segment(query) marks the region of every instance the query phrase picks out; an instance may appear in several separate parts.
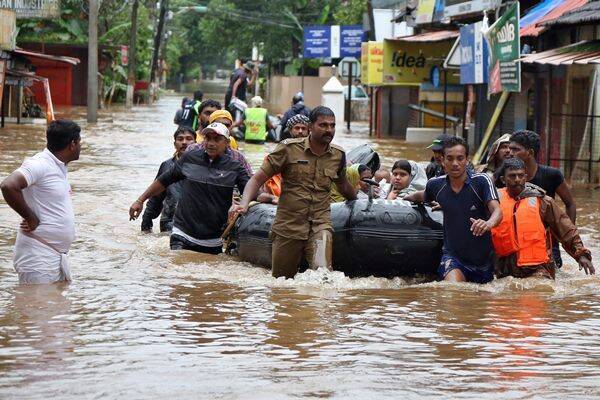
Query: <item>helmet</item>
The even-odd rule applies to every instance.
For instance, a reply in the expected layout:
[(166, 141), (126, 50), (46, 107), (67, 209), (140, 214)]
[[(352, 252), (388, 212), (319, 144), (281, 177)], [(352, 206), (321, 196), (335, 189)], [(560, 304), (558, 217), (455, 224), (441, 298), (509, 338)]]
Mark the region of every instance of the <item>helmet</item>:
[(292, 99), (293, 104), (297, 104), (299, 102), (303, 102), (304, 100), (304, 96), (302, 92), (299, 92), (295, 94)]

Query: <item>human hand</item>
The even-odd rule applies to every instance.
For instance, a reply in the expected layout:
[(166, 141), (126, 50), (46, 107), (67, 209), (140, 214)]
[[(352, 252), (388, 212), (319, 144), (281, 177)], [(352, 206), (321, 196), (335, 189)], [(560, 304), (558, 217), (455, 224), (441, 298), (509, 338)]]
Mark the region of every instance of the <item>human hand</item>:
[(244, 214), (247, 212), (248, 208), (247, 206), (245, 207), (239, 204), (234, 204), (230, 207), (229, 212), (229, 218), (230, 220), (234, 218), (239, 214)]
[(143, 202), (138, 199), (131, 205), (129, 211), (130, 221), (137, 219), (141, 213), (143, 209)]
[(393, 200), (397, 199), (398, 195), (398, 191), (394, 189), (390, 191), (387, 197), (388, 200)]
[(591, 261), (587, 256), (583, 255), (578, 259), (579, 269), (581, 270), (583, 269), (587, 275), (593, 275), (595, 274), (595, 270)]
[(21, 223), (20, 224), (20, 229), (25, 232), (33, 232), (39, 225), (39, 220), (36, 215), (32, 215), (29, 219), (23, 219)]
[(470, 218), (470, 220), (471, 224), (472, 224), (470, 229), (474, 236), (481, 236), (487, 232), (491, 231), (491, 227), (487, 221), (480, 219), (474, 220), (476, 219)]
[(279, 200), (279, 197), (274, 195), (273, 194), (272, 200), (272, 204), (277, 205)]
[(438, 211), (442, 210), (442, 206), (437, 202), (433, 201), (430, 204), (432, 212), (433, 211)]

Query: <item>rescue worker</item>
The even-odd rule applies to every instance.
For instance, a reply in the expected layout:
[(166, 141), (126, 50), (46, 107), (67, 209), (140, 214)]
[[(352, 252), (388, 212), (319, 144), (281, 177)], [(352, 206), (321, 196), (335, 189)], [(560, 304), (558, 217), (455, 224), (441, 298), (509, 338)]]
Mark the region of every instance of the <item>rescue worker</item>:
[(549, 233), (562, 243), (564, 249), (575, 259), (586, 274), (595, 274), (590, 251), (584, 247), (576, 227), (565, 213), (560, 208), (553, 199), (546, 195), (544, 190), (533, 184), (529, 183), (524, 162), (518, 158), (512, 158), (505, 161), (498, 172), (500, 178), (506, 187), (498, 191), (503, 218), (501, 224), (492, 229), (492, 239), (496, 255), (495, 260), (495, 272), (498, 277), (513, 276), (518, 278), (543, 277), (555, 279), (555, 265), (551, 255), (552, 244)]
[[(526, 130), (522, 130), (513, 133), (510, 138), (510, 157), (517, 157), (522, 159), (525, 164), (528, 181), (541, 188), (545, 191), (548, 196), (554, 199), (557, 193), (565, 205), (566, 213), (574, 224), (576, 223), (576, 203), (561, 171), (552, 167), (538, 164), (536, 160), (540, 149), (540, 138), (538, 134), (534, 132)], [(562, 265), (562, 261), (558, 242), (554, 241), (553, 250), (553, 255), (555, 263), (559, 269)]]
[(302, 92), (298, 92), (292, 99), (292, 104), (291, 108), (287, 110), (284, 114), (281, 119), (281, 125), (283, 129), (282, 135), (282, 139), (284, 139), (292, 137), (291, 133), (287, 127), (287, 123), (293, 116), (302, 114), (309, 118), (311, 111), (304, 103), (304, 96)]
[(429, 179), (440, 176), (445, 175), (445, 172), (443, 166), (443, 146), (445, 141), (452, 137), (451, 135), (443, 134), (437, 137), (427, 148), (433, 152), (433, 156), (430, 161), (430, 162), (426, 167), (426, 173), (427, 179)]
[[(282, 181), (281, 174), (275, 174), (265, 182), (257, 199), (260, 203), (267, 203), (278, 204), (279, 197), (281, 196)], [(302, 114), (298, 114), (287, 121), (287, 128), (291, 133), (293, 138), (303, 138), (308, 136), (309, 118)]]
[(136, 219), (140, 214), (146, 200), (161, 193), (172, 184), (183, 181), (180, 201), (176, 208), (170, 240), (171, 250), (189, 250), (210, 254), (218, 254), (222, 252), (222, 238), (223, 228), (227, 221), (227, 214), (232, 202), (234, 186), (242, 193), (250, 177), (246, 170), (240, 162), (233, 159), (227, 152), (229, 145), (229, 131), (223, 124), (214, 123), (203, 129), (204, 144), (203, 148), (186, 151), (173, 165), (170, 169), (159, 176), (131, 206), (129, 212), (130, 220)]
[[(181, 196), (181, 182), (177, 182), (167, 187), (165, 191), (159, 195), (151, 197), (148, 201), (146, 209), (142, 217), (141, 230), (144, 232), (152, 232), (153, 224), (152, 220), (156, 218), (160, 215), (160, 232), (171, 232), (173, 224), (173, 218), (177, 204)], [(195, 142), (195, 133), (190, 127), (181, 126), (174, 132), (174, 142), (175, 152), (174, 156), (166, 160), (160, 165), (156, 178), (157, 178), (172, 167), (174, 163), (178, 160), (189, 145)]]
[(435, 202), (440, 205), (444, 216), (444, 242), (441, 261), (438, 271), (440, 280), (459, 282), (465, 281), (477, 283), (487, 283), (493, 279), (492, 246), (490, 230), (501, 222), (502, 216), (499, 206), (497, 193), (488, 175), (474, 173), (469, 168), (468, 143), (460, 137), (451, 137), (443, 143), (443, 167), (448, 174), (428, 180), (424, 191), (415, 192), (405, 196), (404, 200), (416, 202)]
[(273, 128), (270, 122), (267, 109), (262, 107), (263, 103), (263, 99), (259, 96), (255, 96), (250, 101), (250, 107), (245, 110), (241, 120), (234, 123), (232, 128), (244, 124), (245, 126), (244, 138), (245, 142), (262, 144), (266, 141), (268, 130)]
[(203, 92), (199, 90), (194, 92), (193, 100), (188, 102), (184, 105), (179, 124), (185, 126), (190, 127), (195, 130), (198, 130), (199, 109), (201, 105), (203, 96)]
[(241, 204), (232, 207), (230, 215), (247, 212), (250, 201), (255, 199), (260, 187), (273, 175), (281, 172), (283, 179), (283, 188), (271, 234), (272, 242), (272, 276), (277, 277), (293, 278), (297, 272), (303, 255), (311, 268), (325, 267), (331, 269), (332, 243), (332, 228), (329, 201), (329, 190), (332, 182), (336, 183), (341, 193), (348, 199), (352, 200), (356, 199), (356, 191), (346, 179), (346, 158), (344, 150), (331, 143), (335, 134), (335, 114), (327, 107), (319, 106), (312, 111), (310, 117), (310, 134), (307, 138), (288, 139), (281, 142), (262, 164), (261, 168), (251, 179), (246, 187)]
[(494, 172), (501, 166), (504, 161), (510, 157), (510, 149), (509, 147), (511, 134), (504, 134), (495, 141), (490, 147), (487, 158), (487, 163), (479, 166), (476, 169), (477, 172), (486, 173), (493, 177)]

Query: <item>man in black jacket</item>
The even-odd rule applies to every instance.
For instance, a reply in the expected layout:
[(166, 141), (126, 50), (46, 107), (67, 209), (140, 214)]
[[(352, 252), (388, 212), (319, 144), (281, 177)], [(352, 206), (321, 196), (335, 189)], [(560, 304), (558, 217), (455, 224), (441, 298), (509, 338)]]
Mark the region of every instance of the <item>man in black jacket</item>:
[(293, 137), (287, 128), (287, 121), (296, 115), (302, 114), (309, 118), (311, 111), (311, 109), (304, 104), (304, 96), (302, 92), (298, 92), (292, 99), (292, 107), (285, 112), (282, 118), (280, 123), (282, 128), (282, 140)]
[(242, 163), (232, 158), (226, 151), (229, 145), (229, 131), (226, 126), (220, 123), (212, 123), (202, 131), (205, 147), (200, 149), (193, 149), (184, 153), (169, 170), (159, 176), (131, 206), (129, 212), (131, 221), (136, 219), (142, 211), (144, 201), (161, 193), (169, 186), (182, 181), (181, 197), (176, 208), (170, 244), (172, 250), (189, 250), (211, 254), (218, 254), (222, 252), (222, 243), (221, 236), (227, 221), (228, 211), (231, 206), (234, 186), (242, 193), (250, 177)]
[[(171, 232), (173, 224), (173, 218), (177, 204), (181, 195), (181, 181), (167, 187), (165, 191), (158, 195), (150, 198), (142, 218), (141, 229), (144, 232), (151, 232), (153, 227), (153, 220), (160, 215), (160, 232)], [(175, 152), (174, 156), (166, 160), (160, 165), (156, 178), (157, 178), (165, 172), (169, 170), (180, 157), (189, 145), (195, 143), (195, 133), (192, 128), (184, 126), (180, 126), (174, 134), (174, 142)]]

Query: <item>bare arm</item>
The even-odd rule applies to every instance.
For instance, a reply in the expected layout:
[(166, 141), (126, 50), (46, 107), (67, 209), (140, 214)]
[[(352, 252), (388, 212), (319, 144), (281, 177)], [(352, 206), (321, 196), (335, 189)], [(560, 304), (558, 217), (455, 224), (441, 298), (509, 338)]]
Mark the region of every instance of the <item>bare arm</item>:
[(569, 217), (571, 221), (575, 224), (576, 220), (576, 205), (571, 192), (568, 186), (564, 180), (556, 189), (556, 193), (561, 199), (565, 205), (566, 209), (566, 213)]
[(243, 213), (247, 212), (249, 204), (252, 200), (256, 199), (259, 190), (265, 183), (269, 178), (262, 169), (259, 169), (256, 174), (254, 174), (245, 186), (241, 203), (238, 205), (234, 205), (230, 211), (231, 214), (239, 213)]
[(131, 206), (129, 212), (130, 220), (135, 220), (141, 213), (143, 209), (143, 205), (146, 200), (151, 197), (156, 196), (163, 192), (165, 188), (159, 180), (155, 180), (146, 190)]
[[(236, 98), (237, 97), (236, 95), (238, 87), (241, 85), (242, 81), (243, 78), (239, 77), (234, 83), (232, 89), (232, 98)], [(225, 105), (225, 107), (228, 107), (230, 105)]]
[(26, 225), (21, 224), (21, 228), (27, 231), (34, 231), (40, 223), (37, 217), (27, 204), (23, 196), (22, 190), (27, 187), (27, 182), (22, 173), (15, 171), (5, 179), (0, 185), (1, 190), (6, 203), (22, 217)]
[(346, 175), (344, 173), (344, 175), (340, 180), (336, 181), (335, 182), (336, 185), (339, 192), (348, 200), (356, 200), (357, 198), (357, 190), (352, 186), (348, 180)]
[(421, 191), (414, 192), (408, 195), (403, 198), (404, 200), (416, 203), (423, 203), (425, 200), (425, 191), (423, 190)]

